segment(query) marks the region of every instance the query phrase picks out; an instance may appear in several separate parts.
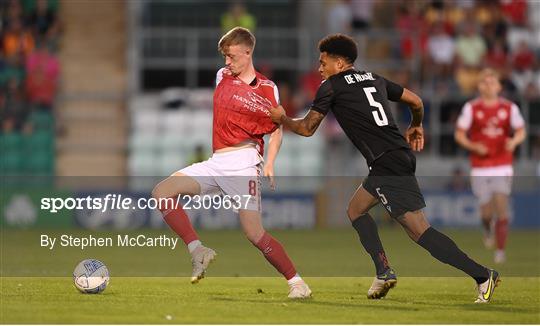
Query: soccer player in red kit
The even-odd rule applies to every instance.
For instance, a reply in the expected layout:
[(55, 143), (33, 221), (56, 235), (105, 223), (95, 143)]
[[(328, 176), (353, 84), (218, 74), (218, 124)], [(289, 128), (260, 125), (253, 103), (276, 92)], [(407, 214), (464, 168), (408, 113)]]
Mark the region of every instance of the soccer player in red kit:
[[(213, 101), (213, 156), (206, 161), (189, 166), (175, 173), (157, 185), (152, 192), (154, 198), (159, 199), (175, 197), (179, 195), (207, 195), (215, 193), (222, 193), (232, 198), (248, 196), (249, 200), (238, 211), (241, 226), (248, 240), (261, 251), (265, 258), (287, 279), (289, 287), (289, 298), (306, 298), (311, 296), (311, 290), (297, 272), (282, 245), (263, 229), (261, 214), (260, 179), (262, 173), (270, 178), (271, 186), (274, 187), (274, 177), (273, 165), (281, 145), (282, 131), (270, 118), (269, 108), (276, 106), (279, 102), (277, 87), (273, 82), (255, 70), (252, 57), (255, 45), (255, 38), (249, 30), (237, 26), (224, 35), (218, 43), (218, 48), (225, 58), (225, 67), (218, 71)], [(183, 208), (172, 205), (170, 200), (160, 208), (165, 221), (184, 241), (192, 257), (193, 272), (191, 282), (196, 283), (203, 278), (207, 268), (216, 255), (215, 251), (202, 245)], [(271, 134), (269, 141), (267, 158), (263, 169), (264, 134)]]
[[(494, 258), (495, 263), (503, 263), (506, 259), (504, 251), (508, 232), (509, 198), (511, 188), (513, 172), (512, 162), (514, 149), (525, 140), (526, 134), (524, 120), (517, 105), (504, 98), (498, 96), (501, 86), (497, 73), (491, 69), (486, 69), (481, 72), (478, 85), (479, 97), (468, 102), (464, 106), (458, 119), (455, 134), (455, 141), (470, 152), (471, 170), (471, 187), (479, 202), (482, 222), (485, 231), (484, 244), (491, 249), (495, 241), (496, 247)], [(492, 225), (492, 218), (495, 218), (495, 239), (493, 238)]]

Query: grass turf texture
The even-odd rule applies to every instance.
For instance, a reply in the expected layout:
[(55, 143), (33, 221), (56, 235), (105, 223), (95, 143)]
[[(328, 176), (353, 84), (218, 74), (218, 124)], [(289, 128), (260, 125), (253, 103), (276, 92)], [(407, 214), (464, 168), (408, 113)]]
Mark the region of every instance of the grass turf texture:
[[(216, 249), (220, 257), (209, 269), (208, 278), (197, 285), (189, 284), (190, 267), (189, 258), (183, 245), (173, 251), (167, 248), (61, 248), (50, 250), (39, 247), (39, 234), (46, 233), (52, 235), (66, 234), (87, 235), (89, 231), (18, 231), (2, 230), (0, 302), (0, 323), (279, 323), (498, 323), (540, 323), (540, 268), (539, 233), (535, 231), (513, 231), (508, 242), (508, 263), (497, 267), (502, 276), (502, 284), (496, 290), (493, 302), (487, 305), (473, 304), (475, 296), (474, 282), (460, 272), (436, 261), (421, 248), (412, 243), (400, 228), (381, 229), (381, 235), (392, 265), (398, 273), (398, 286), (383, 300), (366, 300), (366, 294), (373, 276), (372, 261), (361, 247), (353, 230), (295, 231), (277, 231), (271, 233), (284, 244), (299, 270), (305, 277), (314, 292), (314, 298), (305, 302), (296, 302), (286, 299), (287, 285), (272, 269), (255, 249), (236, 231), (201, 232), (201, 237), (206, 244)], [(76, 291), (69, 276), (77, 262), (85, 258), (103, 259), (111, 271), (111, 282), (105, 293), (98, 295), (84, 295)], [(469, 255), (492, 267), (492, 253), (483, 248), (479, 231), (446, 230)], [(169, 232), (152, 230), (131, 233), (153, 236)], [(95, 237), (115, 234), (91, 232)]]
[(385, 323), (477, 323), (481, 324), (528, 323), (538, 324), (540, 320), (539, 313), (538, 278), (506, 278), (496, 291), (494, 301), (487, 305), (473, 304), (474, 294), (470, 280), (465, 278), (401, 278), (396, 288), (384, 300), (366, 300), (365, 293), (371, 282), (371, 278), (307, 278), (315, 292), (311, 300), (300, 302), (287, 300), (285, 296), (287, 288), (282, 279), (275, 277), (241, 278), (207, 278), (197, 285), (191, 285), (187, 278), (157, 278), (121, 277), (113, 278), (109, 288), (102, 295), (81, 295), (73, 288), (70, 278), (3, 278), (2, 283), (2, 323), (227, 323), (241, 324), (276, 323)]

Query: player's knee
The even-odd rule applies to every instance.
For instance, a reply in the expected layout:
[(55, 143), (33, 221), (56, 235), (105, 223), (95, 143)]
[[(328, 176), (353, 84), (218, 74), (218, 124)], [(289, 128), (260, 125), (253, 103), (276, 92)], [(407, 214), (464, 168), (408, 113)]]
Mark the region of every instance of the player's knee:
[(151, 194), (152, 198), (157, 199), (161, 198), (161, 193), (159, 187), (159, 185), (156, 185), (152, 190)]
[(261, 230), (244, 230), (244, 234), (247, 239), (254, 245), (256, 245), (264, 235), (265, 231), (264, 229), (259, 229)]
[(366, 213), (365, 210), (359, 208), (354, 206), (354, 205), (349, 204), (348, 208), (347, 209), (347, 215), (351, 222), (357, 218), (362, 215)]
[(160, 198), (164, 198), (168, 197), (160, 183), (153, 188), (151, 194), (152, 198), (159, 200)]

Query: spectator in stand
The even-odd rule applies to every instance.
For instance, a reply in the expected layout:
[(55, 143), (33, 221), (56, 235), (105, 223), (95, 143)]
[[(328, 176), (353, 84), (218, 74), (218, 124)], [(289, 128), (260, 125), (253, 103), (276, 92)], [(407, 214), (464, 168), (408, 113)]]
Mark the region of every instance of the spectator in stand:
[(455, 46), (453, 38), (445, 31), (444, 23), (440, 22), (434, 25), (432, 34), (428, 38), (427, 46), (429, 55), (427, 63), (427, 68), (425, 72), (436, 79), (442, 78), (443, 79), (450, 77), (452, 71), (455, 51)]
[(536, 75), (533, 70), (535, 66), (535, 55), (530, 48), (526, 41), (521, 41), (512, 56), (512, 80), (518, 89), (519, 93), (526, 94), (530, 96), (534, 94), (534, 87)]
[(353, 0), (350, 2), (350, 6), (352, 14), (352, 27), (356, 30), (367, 30), (370, 26), (373, 13), (374, 0)]
[(237, 26), (246, 28), (254, 32), (256, 27), (256, 18), (248, 12), (246, 8), (242, 2), (234, 1), (228, 11), (222, 15), (221, 20), (221, 28), (224, 34), (225, 33), (230, 30)]
[(60, 69), (59, 60), (51, 53), (46, 45), (40, 42), (37, 49), (27, 57), (26, 64), (27, 77), (25, 83), (27, 95), (30, 102), (44, 109), (49, 110), (52, 106), (55, 97)]
[(26, 56), (34, 50), (34, 39), (31, 33), (26, 29), (24, 27), (21, 19), (13, 19), (15, 20), (10, 20), (7, 28), (2, 38), (3, 54), (8, 58), (15, 55), (21, 55)]
[(471, 94), (476, 88), (478, 74), (484, 60), (487, 50), (485, 42), (477, 30), (477, 26), (473, 22), (468, 22), (463, 27), (463, 31), (456, 40), (456, 59), (458, 67), (455, 78), (462, 92), (467, 95)]
[(410, 2), (406, 2), (401, 5), (398, 8), (397, 18), (395, 24), (395, 28), (401, 36), (399, 48), (400, 57), (404, 59), (410, 59), (417, 55), (426, 53), (425, 51), (427, 40), (427, 23), (422, 19), (424, 18), (416, 13), (416, 7), (410, 6)]
[(485, 61), (487, 66), (496, 70), (501, 74), (507, 69), (509, 59), (508, 57), (507, 50), (502, 40), (499, 39), (493, 43), (488, 52), (486, 56), (486, 60)]
[(521, 71), (532, 70), (535, 64), (535, 54), (530, 48), (527, 42), (522, 40), (515, 51), (512, 56), (512, 65), (515, 70)]
[(0, 87), (6, 86), (10, 80), (14, 79), (19, 85), (25, 77), (25, 73), (23, 65), (21, 56), (17, 55), (13, 55), (6, 58), (2, 65), (3, 67), (0, 68)]
[(13, 78), (8, 81), (7, 86), (7, 93), (5, 101), (6, 115), (14, 118), (14, 129), (20, 130), (24, 124), (27, 116), (29, 112), (24, 92), (20, 84), (16, 79)]
[(6, 21), (5, 22), (3, 26), (5, 27), (9, 26), (10, 23), (16, 20), (19, 20), (23, 18), (23, 9), (21, 4), (19, 0), (10, 0), (7, 4), (5, 12), (5, 17), (2, 18)]
[(477, 26), (473, 23), (466, 23), (463, 29), (463, 33), (456, 38), (456, 53), (460, 64), (464, 66), (475, 68), (479, 68), (481, 65), (487, 50), (485, 42), (477, 30)]
[(527, 22), (527, 0), (500, 0), (500, 7), (503, 14), (513, 25), (522, 26), (522, 27), (526, 26)]
[(55, 38), (58, 34), (59, 30), (59, 25), (57, 17), (55, 11), (49, 8), (48, 0), (36, 0), (36, 6), (33, 12), (29, 15), (28, 22), (29, 27), (33, 30), (35, 37), (51, 39)]
[(327, 33), (330, 34), (338, 33), (349, 34), (351, 33), (352, 29), (353, 18), (350, 3), (350, 1), (343, 1), (339, 0), (328, 10), (327, 21)]

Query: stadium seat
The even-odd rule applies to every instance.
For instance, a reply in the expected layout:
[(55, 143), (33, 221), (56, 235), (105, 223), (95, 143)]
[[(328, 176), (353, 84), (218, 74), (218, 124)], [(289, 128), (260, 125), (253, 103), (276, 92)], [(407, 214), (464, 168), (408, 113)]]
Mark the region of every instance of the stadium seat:
[(158, 175), (163, 176), (167, 176), (180, 169), (187, 165), (185, 157), (181, 152), (175, 151), (177, 152), (170, 152), (162, 154), (159, 160), (159, 166), (160, 170)]
[(54, 118), (51, 113), (43, 111), (35, 111), (30, 114), (29, 120), (32, 124), (34, 128), (34, 131), (41, 130), (50, 130), (54, 128)]
[(0, 148), (2, 153), (7, 152), (5, 153), (10, 152), (17, 151), (20, 147), (23, 141), (23, 138), (21, 134), (17, 133), (7, 133), (9, 134), (4, 134), (0, 135)]
[(149, 109), (144, 111), (137, 111), (133, 113), (132, 117), (132, 126), (136, 132), (143, 132), (158, 131), (161, 126), (161, 122), (160, 111), (156, 110)]
[(162, 141), (160, 135), (157, 131), (151, 130), (146, 130), (143, 132), (139, 131), (135, 132), (131, 135), (129, 143), (129, 147), (131, 152), (137, 152), (141, 151), (150, 152), (157, 152), (159, 145)]
[(159, 171), (158, 162), (156, 155), (150, 154), (146, 152), (138, 152), (131, 154), (128, 161), (129, 163), (129, 171), (130, 175), (135, 176), (153, 176), (158, 175)]
[(0, 168), (1, 174), (10, 175), (20, 175), (24, 172), (21, 168), (24, 157), (23, 153), (18, 150), (11, 150), (9, 151), (2, 151), (2, 159), (0, 159)]

